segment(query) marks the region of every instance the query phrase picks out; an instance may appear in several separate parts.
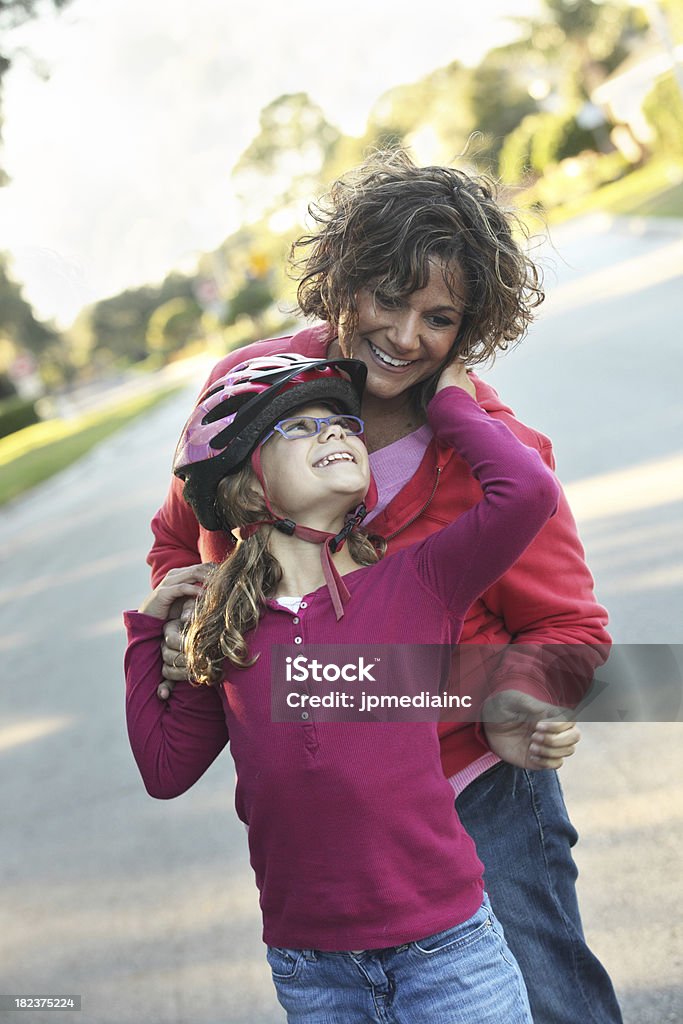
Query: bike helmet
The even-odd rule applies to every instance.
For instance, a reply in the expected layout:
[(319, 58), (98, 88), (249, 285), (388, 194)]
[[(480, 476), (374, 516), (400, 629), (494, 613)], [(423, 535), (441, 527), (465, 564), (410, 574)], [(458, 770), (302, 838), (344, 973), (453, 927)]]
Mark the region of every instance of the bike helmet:
[(322, 401), (340, 412), (358, 416), (367, 369), (361, 361), (350, 359), (314, 359), (294, 352), (254, 358), (239, 364), (205, 389), (183, 429), (174, 456), (173, 473), (185, 482), (183, 495), (194, 511), (200, 524), (207, 530), (222, 530), (215, 503), (218, 484), (222, 478), (237, 471), (257, 447), (264, 435), (280, 420), (302, 405)]

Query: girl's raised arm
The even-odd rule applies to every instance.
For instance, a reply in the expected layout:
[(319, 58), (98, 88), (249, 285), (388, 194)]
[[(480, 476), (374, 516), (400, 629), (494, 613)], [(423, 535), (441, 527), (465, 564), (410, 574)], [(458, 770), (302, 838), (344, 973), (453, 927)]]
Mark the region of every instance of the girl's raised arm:
[(482, 500), (452, 523), (420, 544), (417, 551), (417, 566), (423, 581), (455, 616), (463, 616), (476, 599), (514, 564), (556, 509), (560, 486), (536, 450), (524, 446), (503, 423), (488, 415), (462, 386), (451, 382), (463, 371), (450, 367), (444, 373), (428, 409), (430, 423), (439, 441), (450, 446), (468, 463), (483, 492)]

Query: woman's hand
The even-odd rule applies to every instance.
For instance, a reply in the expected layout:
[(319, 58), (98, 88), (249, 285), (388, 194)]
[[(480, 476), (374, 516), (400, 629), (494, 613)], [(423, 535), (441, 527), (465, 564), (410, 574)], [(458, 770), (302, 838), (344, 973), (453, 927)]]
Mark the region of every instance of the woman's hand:
[(165, 621), (169, 616), (174, 602), (180, 598), (191, 598), (196, 599), (202, 593), (204, 584), (214, 566), (208, 563), (170, 570), (162, 581), (140, 606), (139, 611)]
[(164, 682), (158, 687), (157, 694), (161, 700), (167, 700), (172, 692), (177, 681), (185, 681), (189, 678), (184, 648), (185, 627), (192, 618), (196, 602), (194, 597), (182, 599), (175, 603), (164, 626), (164, 635), (161, 646), (163, 665), (163, 672)]
[(507, 762), (526, 769), (559, 769), (566, 758), (572, 755), (580, 738), (579, 729), (573, 721), (567, 720), (572, 711), (537, 700), (520, 691), (510, 690), (495, 695), (487, 700), (483, 709), (483, 726), (488, 744), (492, 751)]
[(469, 376), (467, 372), (465, 363), (461, 360), (455, 360), (445, 367), (440, 376), (437, 384), (435, 394), (447, 387), (453, 386), (463, 388), (471, 397), (476, 399), (476, 393), (474, 384)]

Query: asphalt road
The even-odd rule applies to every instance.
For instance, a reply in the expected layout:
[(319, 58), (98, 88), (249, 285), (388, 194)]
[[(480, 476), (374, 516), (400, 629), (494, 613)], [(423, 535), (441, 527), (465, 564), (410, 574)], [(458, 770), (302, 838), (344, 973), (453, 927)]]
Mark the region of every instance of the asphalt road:
[[(82, 1024), (274, 1024), (281, 1019), (264, 961), (256, 894), (248, 862), (244, 832), (232, 810), (233, 771), (229, 755), (220, 759), (190, 794), (166, 804), (146, 796), (128, 749), (123, 712), (121, 609), (135, 606), (147, 590), (148, 522), (165, 491), (173, 445), (200, 378), (188, 384), (187, 394), (111, 438), (79, 463), (0, 513), (0, 994), (80, 994)], [(552, 436), (603, 602), (611, 608), (615, 638), (622, 644), (683, 644), (683, 476), (679, 269), (683, 264), (683, 231), (593, 220), (556, 231), (549, 300), (528, 341), (487, 375), (523, 418)], [(626, 1024), (655, 1024), (683, 1020), (680, 853), (683, 843), (682, 724), (628, 722), (587, 724), (578, 754), (562, 771), (571, 812), (583, 836), (577, 851), (585, 926), (590, 942), (609, 967), (623, 1002)], [(19, 1018), (32, 1024), (66, 1016), (38, 1011)]]

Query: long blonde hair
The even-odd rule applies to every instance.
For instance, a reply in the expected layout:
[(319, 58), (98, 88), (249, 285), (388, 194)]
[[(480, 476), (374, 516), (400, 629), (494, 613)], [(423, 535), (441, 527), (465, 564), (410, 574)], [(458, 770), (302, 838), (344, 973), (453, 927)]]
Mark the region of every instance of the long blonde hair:
[[(245, 636), (258, 625), (264, 603), (275, 594), (282, 575), (281, 566), (270, 550), (268, 542), (273, 526), (261, 526), (253, 535), (238, 542), (237, 547), (213, 572), (197, 605), (185, 638), (185, 646), (189, 675), (196, 684), (210, 685), (221, 680), (223, 675), (222, 664), (225, 658), (242, 668), (255, 664), (258, 655), (251, 658)], [(217, 492), (217, 507), (228, 530), (271, 518), (251, 466), (248, 462), (236, 474), (226, 477), (220, 482)], [(348, 537), (349, 552), (358, 565), (371, 565), (384, 554), (384, 545), (380, 538), (371, 539), (364, 533), (354, 532)]]

